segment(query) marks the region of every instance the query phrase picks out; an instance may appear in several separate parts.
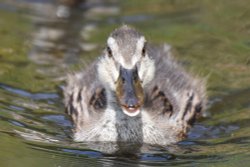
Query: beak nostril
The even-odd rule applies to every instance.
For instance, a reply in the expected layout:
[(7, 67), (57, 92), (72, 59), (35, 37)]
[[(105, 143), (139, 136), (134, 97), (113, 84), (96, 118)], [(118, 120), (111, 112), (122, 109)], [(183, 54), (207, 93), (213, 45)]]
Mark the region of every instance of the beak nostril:
[(125, 80), (126, 81), (124, 77), (121, 78), (123, 84), (125, 84)]

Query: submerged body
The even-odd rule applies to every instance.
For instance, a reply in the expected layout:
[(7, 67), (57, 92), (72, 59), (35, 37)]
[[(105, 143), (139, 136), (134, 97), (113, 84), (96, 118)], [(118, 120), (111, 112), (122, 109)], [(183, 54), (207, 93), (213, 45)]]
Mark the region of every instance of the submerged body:
[(142, 35), (134, 29), (125, 25), (111, 33), (107, 41), (107, 47), (100, 58), (95, 61), (83, 71), (69, 76), (67, 85), (64, 92), (65, 98), (65, 104), (67, 112), (71, 117), (74, 125), (74, 141), (81, 141), (125, 142), (165, 145), (177, 142), (183, 139), (186, 135), (188, 130), (194, 122), (196, 117), (204, 110), (206, 101), (205, 94), (205, 89), (203, 81), (193, 77), (183, 70), (172, 58), (170, 46), (166, 44), (158, 47), (150, 46)]

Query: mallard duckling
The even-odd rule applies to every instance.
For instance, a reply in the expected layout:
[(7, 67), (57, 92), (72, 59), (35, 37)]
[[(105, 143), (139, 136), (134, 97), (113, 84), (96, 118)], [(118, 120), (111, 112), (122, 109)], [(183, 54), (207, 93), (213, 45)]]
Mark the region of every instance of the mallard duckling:
[(123, 142), (144, 143), (160, 145), (166, 145), (177, 142), (186, 137), (188, 130), (194, 122), (196, 117), (204, 110), (206, 101), (204, 82), (191, 76), (180, 67), (173, 58), (171, 54), (171, 47), (166, 44), (157, 47), (149, 45), (143, 35), (133, 28), (123, 25), (111, 33), (107, 40), (107, 46), (100, 57), (85, 69), (79, 73), (69, 75), (67, 85), (64, 90), (66, 111), (68, 115), (72, 118), (74, 129), (73, 133), (75, 141), (92, 141), (115, 142)]

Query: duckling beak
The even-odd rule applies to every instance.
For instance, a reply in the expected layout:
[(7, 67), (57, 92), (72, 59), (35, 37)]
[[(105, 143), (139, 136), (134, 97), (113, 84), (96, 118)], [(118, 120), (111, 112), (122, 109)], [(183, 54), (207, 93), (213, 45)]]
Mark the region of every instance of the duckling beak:
[(118, 100), (124, 113), (129, 116), (135, 116), (139, 114), (140, 113), (140, 109), (142, 105), (144, 97), (142, 88), (141, 83), (138, 76), (138, 71), (136, 67), (132, 69), (126, 69), (122, 67), (120, 67), (120, 72), (119, 77), (117, 83), (116, 93), (118, 98)]

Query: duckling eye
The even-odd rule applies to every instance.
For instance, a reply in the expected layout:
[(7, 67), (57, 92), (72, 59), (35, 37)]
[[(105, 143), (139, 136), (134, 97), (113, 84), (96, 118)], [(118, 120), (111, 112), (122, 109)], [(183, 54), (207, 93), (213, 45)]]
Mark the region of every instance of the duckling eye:
[(146, 51), (146, 43), (145, 41), (142, 51), (142, 56), (145, 57)]
[(114, 56), (112, 55), (112, 51), (110, 47), (107, 47), (107, 52), (109, 57), (110, 57)]

